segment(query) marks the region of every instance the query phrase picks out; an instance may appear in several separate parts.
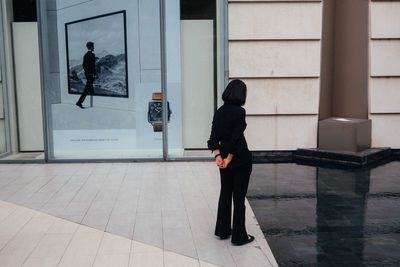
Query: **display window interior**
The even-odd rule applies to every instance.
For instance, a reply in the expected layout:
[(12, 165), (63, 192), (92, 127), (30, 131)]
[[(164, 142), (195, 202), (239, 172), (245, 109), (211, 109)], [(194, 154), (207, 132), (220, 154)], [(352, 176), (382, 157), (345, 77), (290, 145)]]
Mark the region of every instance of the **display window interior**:
[(3, 84), (0, 103), (6, 112), (0, 113), (0, 160), (22, 159), (45, 160), (128, 159), (176, 159), (190, 157), (211, 157), (206, 147), (213, 114), (220, 104), (219, 98), (225, 84), (224, 67), (225, 62), (224, 45), (224, 1), (211, 0), (201, 1), (176, 0), (163, 2), (161, 7), (159, 0), (94, 0), (90, 1), (64, 0), (38, 1), (38, 11), (35, 4), (28, 6), (19, 1), (11, 1), (2, 9), (2, 16), (8, 19), (12, 28), (3, 27), (3, 45), (6, 51), (3, 60)]

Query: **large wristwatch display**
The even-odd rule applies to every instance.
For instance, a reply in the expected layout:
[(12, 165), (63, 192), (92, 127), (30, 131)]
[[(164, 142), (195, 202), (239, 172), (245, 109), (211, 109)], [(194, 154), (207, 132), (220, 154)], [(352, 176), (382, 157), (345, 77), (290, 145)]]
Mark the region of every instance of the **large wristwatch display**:
[[(152, 96), (152, 101), (149, 102), (148, 111), (148, 122), (153, 125), (153, 130), (154, 132), (158, 132), (162, 131), (162, 93), (153, 93)], [(169, 102), (167, 102), (167, 108), (168, 112), (167, 117), (167, 121), (171, 120), (170, 119), (171, 113), (172, 113), (169, 106)]]

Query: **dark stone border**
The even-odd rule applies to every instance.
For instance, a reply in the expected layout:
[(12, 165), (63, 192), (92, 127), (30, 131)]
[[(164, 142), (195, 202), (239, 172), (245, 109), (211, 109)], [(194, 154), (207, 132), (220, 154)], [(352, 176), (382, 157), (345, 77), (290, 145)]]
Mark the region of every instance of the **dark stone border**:
[(400, 160), (400, 149), (391, 149), (392, 155), (392, 160)]
[(367, 167), (380, 162), (385, 162), (391, 159), (391, 148), (374, 148), (372, 149), (367, 149), (363, 151), (359, 152), (337, 152), (318, 149), (298, 149), (294, 154), (294, 158), (296, 162), (307, 162), (307, 161), (323, 163), (346, 166), (347, 167), (354, 167), (358, 168)]
[(293, 161), (293, 152), (295, 151), (252, 151), (252, 156), (254, 164), (255, 163), (292, 163)]
[(337, 166), (353, 168), (359, 168), (372, 167), (395, 160), (400, 160), (400, 149), (382, 148), (371, 148), (357, 153), (351, 152), (341, 152), (316, 149), (302, 149), (283, 151), (253, 151), (252, 154), (254, 163), (294, 163), (310, 165), (316, 165)]

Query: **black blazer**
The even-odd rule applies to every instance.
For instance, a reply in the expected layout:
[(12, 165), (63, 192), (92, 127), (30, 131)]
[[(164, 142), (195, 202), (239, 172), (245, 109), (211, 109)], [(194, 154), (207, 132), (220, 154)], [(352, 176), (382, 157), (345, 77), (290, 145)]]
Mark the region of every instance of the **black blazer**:
[(219, 108), (214, 115), (212, 124), (211, 133), (208, 143), (208, 148), (212, 151), (219, 149), (222, 157), (226, 158), (229, 153), (234, 155), (233, 160), (229, 163), (228, 168), (234, 168), (252, 162), (252, 155), (248, 148), (246, 140), (244, 136), (244, 131), (246, 127), (245, 116), (245, 109), (238, 105), (230, 104), (225, 104)]

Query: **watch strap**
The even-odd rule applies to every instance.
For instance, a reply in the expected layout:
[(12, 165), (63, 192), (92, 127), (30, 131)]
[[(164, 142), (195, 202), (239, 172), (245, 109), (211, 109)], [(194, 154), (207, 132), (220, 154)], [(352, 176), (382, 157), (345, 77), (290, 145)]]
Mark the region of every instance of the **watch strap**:
[(161, 101), (162, 99), (162, 93), (152, 93), (152, 100), (157, 100)]
[[(160, 122), (157, 122), (153, 123), (153, 131), (156, 132), (161, 132), (162, 130), (162, 123)], [(161, 101), (162, 101), (162, 93), (152, 93), (152, 100)]]
[(158, 132), (162, 131), (162, 123), (153, 123), (153, 128), (154, 132)]

